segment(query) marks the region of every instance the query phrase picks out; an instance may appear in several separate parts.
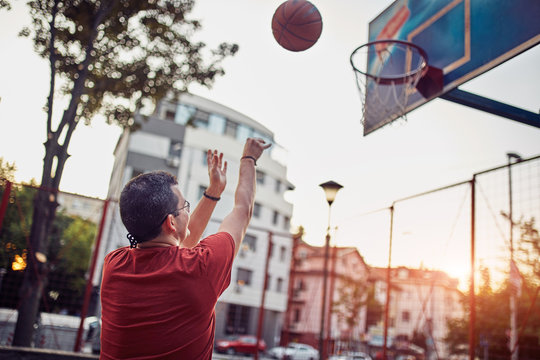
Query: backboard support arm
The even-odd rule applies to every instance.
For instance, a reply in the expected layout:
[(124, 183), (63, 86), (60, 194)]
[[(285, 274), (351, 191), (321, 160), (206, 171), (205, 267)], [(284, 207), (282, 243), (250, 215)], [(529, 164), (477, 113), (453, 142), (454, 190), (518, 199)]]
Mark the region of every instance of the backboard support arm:
[(465, 91), (464, 91), (457, 88), (439, 96), (440, 98), (460, 104), (513, 120), (538, 128), (540, 128), (540, 114), (519, 108), (503, 103)]

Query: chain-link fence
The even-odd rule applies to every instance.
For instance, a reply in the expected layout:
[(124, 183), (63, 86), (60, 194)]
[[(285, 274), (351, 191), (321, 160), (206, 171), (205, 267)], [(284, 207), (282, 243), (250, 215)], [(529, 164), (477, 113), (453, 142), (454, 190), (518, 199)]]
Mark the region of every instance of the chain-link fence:
[[(412, 346), (420, 346), (424, 351), (410, 351), (414, 356), (429, 359), (456, 359), (478, 357), (482, 359), (509, 359), (512, 352), (522, 359), (540, 359), (540, 302), (537, 298), (540, 281), (540, 239), (538, 234), (540, 213), (540, 157), (522, 159), (509, 153), (508, 164), (475, 174), (469, 180), (395, 200), (391, 206), (351, 218), (345, 225), (354, 227), (358, 234), (357, 246), (370, 266), (377, 299), (386, 309), (381, 322), (369, 325), (368, 337), (373, 349), (372, 354), (382, 356), (402, 354)], [(471, 270), (474, 266), (474, 294), (471, 294)]]

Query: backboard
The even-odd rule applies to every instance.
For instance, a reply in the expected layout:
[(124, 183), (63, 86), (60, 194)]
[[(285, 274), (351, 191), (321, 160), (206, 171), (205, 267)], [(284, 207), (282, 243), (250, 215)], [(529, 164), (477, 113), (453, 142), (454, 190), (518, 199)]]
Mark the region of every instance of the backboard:
[[(409, 93), (405, 110), (409, 112), (436, 97), (446, 94), (460, 85), (489, 70), (535, 45), (540, 43), (540, 1), (534, 0), (396, 0), (369, 24), (369, 42), (386, 39), (394, 39), (413, 43), (424, 50), (428, 58), (428, 65), (442, 70), (443, 82), (442, 89), (425, 97), (414, 89)], [(391, 113), (387, 117), (367, 116), (364, 120), (364, 136), (398, 118)], [(370, 89), (369, 82), (365, 90), (365, 106), (370, 106)], [(371, 64), (365, 60), (368, 71)]]

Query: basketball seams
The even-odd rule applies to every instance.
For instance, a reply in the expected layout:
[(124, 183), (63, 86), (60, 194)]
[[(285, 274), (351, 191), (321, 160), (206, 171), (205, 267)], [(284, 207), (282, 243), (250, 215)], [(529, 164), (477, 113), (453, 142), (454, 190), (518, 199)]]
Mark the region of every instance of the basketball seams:
[[(322, 18), (318, 10), (314, 6), (314, 5), (308, 2), (305, 2), (298, 7), (289, 15), (285, 14), (286, 5), (284, 8), (283, 15), (286, 20), (287, 18), (287, 24), (300, 25), (298, 26), (305, 25), (316, 22), (321, 22)], [(310, 19), (306, 22), (298, 22), (305, 19), (307, 17)], [(306, 11), (302, 10), (307, 7), (310, 8)], [(317, 17), (316, 19), (311, 19), (313, 15)]]

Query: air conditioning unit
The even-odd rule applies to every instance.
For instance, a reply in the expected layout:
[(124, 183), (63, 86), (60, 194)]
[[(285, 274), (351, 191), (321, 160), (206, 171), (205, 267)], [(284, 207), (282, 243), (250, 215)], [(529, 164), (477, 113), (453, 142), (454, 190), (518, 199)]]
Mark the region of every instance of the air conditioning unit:
[(180, 163), (180, 158), (176, 156), (169, 156), (166, 160), (167, 165), (171, 167), (179, 167)]

